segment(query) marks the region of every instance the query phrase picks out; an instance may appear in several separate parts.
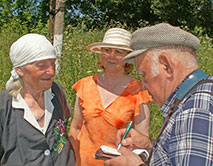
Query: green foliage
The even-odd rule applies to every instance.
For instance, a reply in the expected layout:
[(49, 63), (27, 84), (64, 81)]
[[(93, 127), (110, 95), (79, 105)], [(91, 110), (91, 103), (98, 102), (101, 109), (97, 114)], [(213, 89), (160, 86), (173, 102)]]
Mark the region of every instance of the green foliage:
[(160, 131), (161, 125), (162, 127), (163, 117), (161, 113), (160, 108), (160, 107), (155, 105), (153, 101), (151, 104), (150, 122), (150, 138), (153, 140), (155, 140), (158, 135), (158, 134)]
[(76, 25), (83, 20), (84, 20), (87, 27), (89, 29), (96, 27), (102, 28), (103, 24), (109, 26), (113, 22), (119, 22), (127, 26), (125, 28), (131, 27), (135, 29), (145, 26), (148, 24), (155, 24), (161, 22), (167, 22), (173, 25), (178, 26), (187, 26), (191, 29), (193, 29), (197, 26), (198, 27), (202, 27), (204, 33), (212, 37), (213, 35), (213, 1), (207, 0), (163, 0), (165, 1), (157, 0), (98, 0), (71, 0), (66, 2), (66, 8), (68, 9), (66, 13), (66, 19), (67, 24)]
[[(203, 34), (208, 34), (209, 37), (213, 37), (213, 0), (163, 0), (165, 1), (157, 0), (88, 0), (65, 0), (65, 25), (78, 26), (80, 22), (84, 22), (84, 27), (86, 30), (98, 28), (102, 29), (106, 26), (108, 27), (118, 22), (122, 24), (127, 29), (136, 29), (139, 27), (143, 27), (147, 25), (152, 25), (161, 22), (167, 22), (176, 26), (187, 26), (190, 30), (198, 27), (202, 28)], [(19, 23), (26, 25), (25, 28), (29, 31), (33, 28), (35, 28), (39, 22), (46, 24), (49, 18), (49, 0), (1, 0), (0, 3), (0, 31), (5, 27), (4, 25), (18, 20)]]
[(30, 32), (33, 33), (39, 33), (45, 35), (48, 39), (49, 31), (49, 26), (47, 22), (47, 24), (43, 24), (42, 21), (43, 20), (38, 20), (37, 26), (31, 29)]
[[(5, 88), (6, 81), (9, 79), (10, 75), (10, 70), (12, 67), (9, 57), (9, 54), (8, 54), (11, 43), (15, 40), (11, 38), (8, 37), (11, 37), (10, 34), (4, 34), (0, 33), (0, 59), (1, 57), (0, 64), (0, 91), (3, 91)], [(13, 38), (16, 38), (14, 34)]]
[(204, 33), (209, 34), (209, 36), (213, 36), (213, 31), (212, 33), (213, 25), (213, 13), (212, 6), (213, 2), (209, 0), (183, 0), (185, 1), (179, 0), (166, 0), (162, 1), (158, 0), (154, 0), (151, 7), (153, 9), (154, 13), (157, 17), (156, 23), (157, 22), (167, 22), (173, 25), (178, 26), (187, 26), (190, 30), (195, 28), (196, 27), (202, 27)]
[[(28, 0), (30, 1), (22, 0), (15, 0), (17, 1), (11, 0), (1, 0), (0, 3), (0, 31), (4, 31), (5, 28), (10, 27), (11, 24), (13, 28), (17, 29), (21, 31), (23, 30), (19, 27), (15, 27), (21, 25), (21, 27), (24, 26), (24, 30), (30, 32), (30, 30), (36, 27), (39, 22), (46, 23), (48, 19), (46, 10), (47, 11), (48, 11), (47, 7), (49, 7), (48, 1), (42, 0), (36, 1), (38, 0)], [(43, 1), (40, 3), (38, 2)]]
[(198, 56), (200, 64), (200, 68), (205, 72), (208, 73), (208, 74), (213, 76), (213, 42), (212, 38), (209, 38), (209, 37), (205, 35), (206, 36), (200, 36), (201, 44), (201, 46), (199, 50), (198, 51)]
[[(126, 25), (128, 27), (136, 27), (140, 25), (143, 21), (152, 21), (155, 17), (152, 12), (150, 7), (151, 5), (150, 1), (144, 0), (135, 0), (131, 1), (127, 0), (86, 0), (82, 1), (73, 0), (69, 1), (66, 1), (66, 6), (70, 11), (71, 12), (67, 12), (66, 17), (72, 21), (67, 24), (72, 23), (77, 24), (76, 20), (80, 21), (83, 19), (88, 28), (98, 27), (101, 28), (105, 25), (109, 26), (113, 22), (119, 22), (122, 24)], [(78, 14), (75, 14), (76, 9), (78, 12)]]
[[(77, 81), (82, 78), (86, 76), (95, 74), (100, 71), (97, 66), (97, 62), (100, 58), (99, 54), (95, 54), (88, 51), (86, 47), (88, 44), (102, 40), (104, 34), (108, 27), (104, 26), (104, 29), (100, 30), (99, 29), (95, 29), (87, 31), (85, 30), (85, 26), (83, 23), (80, 25), (75, 27), (71, 26), (67, 26), (64, 31), (63, 54), (60, 64), (61, 69), (59, 73), (55, 78), (56, 81), (60, 82), (65, 91), (68, 101), (74, 109), (75, 95), (76, 92), (70, 87)], [(17, 24), (6, 27), (8, 28), (0, 32), (0, 91), (4, 91), (6, 81), (9, 79), (12, 66), (9, 57), (9, 49), (11, 44), (18, 38), (29, 31), (24, 27), (27, 25), (17, 22), (13, 22)], [(201, 69), (210, 75), (213, 75), (213, 45), (212, 39), (207, 36), (208, 35), (203, 35), (202, 28), (196, 28), (191, 31), (195, 34), (197, 34), (201, 41), (201, 46), (198, 51), (198, 55)], [(157, 106), (153, 103), (151, 103), (151, 110), (150, 133), (151, 139), (155, 139), (159, 132), (163, 118), (160, 111), (160, 107)], [(48, 25), (41, 22), (40, 21), (35, 28), (30, 30), (30, 32), (40, 33), (46, 35), (48, 38)], [(135, 69), (132, 74), (137, 80), (141, 80), (136, 75)], [(118, 22), (115, 24), (121, 27), (123, 26)]]

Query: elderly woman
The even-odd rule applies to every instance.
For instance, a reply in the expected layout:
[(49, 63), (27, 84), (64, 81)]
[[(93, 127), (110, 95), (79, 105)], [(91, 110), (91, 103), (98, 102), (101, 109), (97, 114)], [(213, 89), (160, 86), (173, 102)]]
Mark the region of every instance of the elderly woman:
[(15, 165), (58, 166), (74, 165), (74, 155), (72, 147), (67, 138), (66, 131), (66, 127), (67, 121), (70, 116), (71, 110), (66, 100), (64, 92), (59, 84), (52, 82), (55, 74), (55, 65), (56, 57), (53, 45), (42, 35), (36, 34), (28, 34), (23, 36), (13, 43), (10, 49), (10, 56), (13, 66), (10, 78), (6, 85), (6, 90), (0, 94), (0, 157), (1, 165)]
[(151, 99), (147, 91), (142, 91), (139, 82), (129, 75), (134, 67), (130, 64), (127, 64), (122, 60), (126, 55), (132, 51), (130, 45), (131, 33), (121, 28), (110, 28), (105, 34), (103, 42), (99, 42), (93, 43), (88, 46), (89, 51), (101, 54), (101, 61), (98, 63), (99, 67), (103, 69), (103, 72), (83, 78), (73, 85), (73, 87), (77, 92), (73, 122), (72, 120), (70, 131), (71, 140), (73, 141), (76, 157), (77, 165), (86, 166), (99, 166), (104, 165), (103, 161), (94, 158), (96, 152), (100, 147), (102, 145), (106, 145), (114, 148), (118, 148), (115, 145), (116, 133), (118, 129), (127, 127), (128, 124), (131, 120), (135, 129), (148, 136), (149, 136), (149, 118), (150, 114), (149, 109), (149, 104), (147, 104)]

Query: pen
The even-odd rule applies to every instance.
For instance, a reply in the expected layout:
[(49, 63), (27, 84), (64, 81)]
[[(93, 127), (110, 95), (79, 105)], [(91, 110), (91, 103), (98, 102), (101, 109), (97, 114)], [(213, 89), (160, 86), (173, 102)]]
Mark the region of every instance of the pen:
[[(133, 121), (131, 121), (128, 125), (128, 126), (121, 140), (122, 142), (122, 140), (126, 138), (127, 135), (131, 128)], [(121, 141), (120, 143), (118, 146), (117, 150), (120, 149), (120, 148), (122, 145)]]

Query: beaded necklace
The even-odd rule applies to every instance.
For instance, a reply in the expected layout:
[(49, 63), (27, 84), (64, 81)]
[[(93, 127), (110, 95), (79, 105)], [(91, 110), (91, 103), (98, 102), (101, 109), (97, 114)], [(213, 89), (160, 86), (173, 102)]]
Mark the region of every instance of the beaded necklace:
[(42, 120), (45, 115), (45, 111), (42, 116), (40, 118), (36, 119), (37, 121), (38, 122)]

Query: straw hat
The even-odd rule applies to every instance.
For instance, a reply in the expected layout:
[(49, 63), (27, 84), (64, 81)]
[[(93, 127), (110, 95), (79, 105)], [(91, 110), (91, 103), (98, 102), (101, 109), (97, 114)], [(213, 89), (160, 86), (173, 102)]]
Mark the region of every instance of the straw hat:
[(131, 47), (130, 49), (131, 33), (124, 29), (120, 28), (112, 28), (108, 30), (107, 30), (105, 34), (102, 42), (96, 42), (88, 45), (87, 47), (89, 51), (97, 53), (101, 53), (101, 48), (105, 47), (121, 49), (129, 51), (132, 51)]

